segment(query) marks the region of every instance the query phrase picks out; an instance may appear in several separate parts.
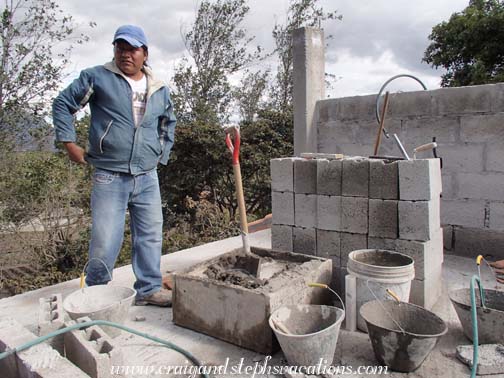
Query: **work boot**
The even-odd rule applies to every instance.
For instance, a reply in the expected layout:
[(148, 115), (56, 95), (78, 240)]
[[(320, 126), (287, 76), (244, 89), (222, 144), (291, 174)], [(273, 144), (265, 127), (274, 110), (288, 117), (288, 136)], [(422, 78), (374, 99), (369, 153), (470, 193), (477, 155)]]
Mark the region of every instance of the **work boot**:
[(163, 307), (172, 307), (172, 291), (168, 290), (162, 288), (162, 289), (152, 294), (142, 297), (138, 298), (134, 301), (136, 306), (144, 306), (148, 304)]

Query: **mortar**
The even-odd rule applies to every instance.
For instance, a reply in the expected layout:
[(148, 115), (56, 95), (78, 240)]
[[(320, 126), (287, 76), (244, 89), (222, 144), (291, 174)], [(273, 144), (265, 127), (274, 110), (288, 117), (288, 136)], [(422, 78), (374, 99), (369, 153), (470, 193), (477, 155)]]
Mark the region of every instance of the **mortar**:
[(175, 324), (194, 330), (263, 354), (272, 354), (280, 348), (268, 321), (271, 314), (283, 305), (306, 304), (325, 304), (330, 302), (328, 292), (308, 287), (308, 282), (330, 283), (332, 274), (332, 261), (313, 256), (256, 248), (252, 248), (252, 253), (262, 258), (261, 275), (257, 278), (248, 273), (240, 260), (243, 255), (242, 249), (235, 250), (195, 266), (188, 272), (174, 275), (175, 286), (173, 300), (173, 320)]

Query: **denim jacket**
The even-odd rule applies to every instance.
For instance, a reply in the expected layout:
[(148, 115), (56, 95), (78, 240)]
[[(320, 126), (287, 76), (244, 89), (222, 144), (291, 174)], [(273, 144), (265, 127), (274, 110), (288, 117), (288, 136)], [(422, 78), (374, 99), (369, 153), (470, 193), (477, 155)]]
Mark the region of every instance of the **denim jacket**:
[(78, 78), (59, 94), (53, 103), (53, 121), (56, 133), (56, 140), (63, 142), (76, 142), (76, 134), (74, 123), (74, 114), (89, 102), (91, 111), (91, 122), (89, 132), (89, 149), (86, 155), (86, 160), (96, 167), (112, 171), (129, 173), (134, 175), (152, 170), (158, 163), (167, 164), (174, 139), (176, 121), (168, 87), (161, 81), (155, 79), (149, 67), (144, 67), (143, 71), (147, 78), (147, 99), (145, 113), (139, 125), (135, 127), (133, 114), (132, 89), (113, 60), (104, 65), (83, 70)]

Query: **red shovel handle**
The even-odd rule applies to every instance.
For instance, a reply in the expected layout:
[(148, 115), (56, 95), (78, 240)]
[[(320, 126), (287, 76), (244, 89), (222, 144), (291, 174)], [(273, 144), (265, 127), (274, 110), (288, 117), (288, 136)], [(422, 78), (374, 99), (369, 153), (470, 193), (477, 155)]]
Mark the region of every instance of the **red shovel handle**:
[[(239, 165), (239, 161), (240, 141), (240, 136), (239, 129), (235, 127), (231, 128), (229, 129), (231, 130), (226, 131), (226, 144), (228, 148), (232, 154), (232, 164), (235, 165)], [(234, 145), (232, 143), (230, 133), (234, 131)]]

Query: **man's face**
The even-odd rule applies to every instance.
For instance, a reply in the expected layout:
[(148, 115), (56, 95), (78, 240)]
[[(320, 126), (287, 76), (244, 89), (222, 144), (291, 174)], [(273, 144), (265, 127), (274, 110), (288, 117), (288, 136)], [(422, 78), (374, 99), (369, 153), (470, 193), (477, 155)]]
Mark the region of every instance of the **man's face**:
[(147, 58), (148, 53), (141, 47), (136, 48), (132, 46), (124, 40), (117, 40), (114, 45), (114, 54), (115, 60), (117, 65), (124, 74), (129, 77), (135, 77), (141, 70), (143, 65)]

